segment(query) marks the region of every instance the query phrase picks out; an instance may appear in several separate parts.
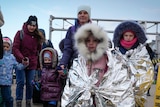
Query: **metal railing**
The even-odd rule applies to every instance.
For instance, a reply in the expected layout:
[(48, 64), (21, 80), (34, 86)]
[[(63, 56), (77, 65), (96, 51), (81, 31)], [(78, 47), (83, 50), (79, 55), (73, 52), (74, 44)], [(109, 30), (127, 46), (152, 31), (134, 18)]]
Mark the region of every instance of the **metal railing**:
[[(138, 20), (134, 20), (132, 21), (136, 21), (141, 24), (144, 29), (146, 33), (146, 35), (153, 36), (153, 35), (157, 37), (156, 38), (154, 42), (150, 44), (154, 47), (153, 45), (155, 45), (156, 49), (156, 52), (160, 59), (160, 21), (154, 21)], [(66, 17), (56, 17), (52, 15), (50, 15), (49, 24), (49, 38), (51, 41), (53, 35), (52, 34), (53, 31), (67, 31), (69, 26), (74, 25), (75, 21), (76, 18)], [(103, 26), (107, 32), (113, 34), (114, 32), (114, 30), (118, 25), (119, 24), (123, 21), (124, 21), (126, 20), (110, 19), (98, 19), (94, 18), (93, 17), (92, 22), (99, 24), (97, 25), (103, 25)], [(65, 25), (67, 24), (68, 26)]]
[[(65, 23), (70, 24), (68, 25), (72, 25), (74, 24), (74, 20), (77, 18), (65, 17), (55, 17), (52, 15), (50, 15), (49, 24), (49, 39), (53, 38), (52, 37), (52, 32), (55, 31), (67, 31), (68, 28), (65, 27)], [(160, 35), (160, 21), (153, 21), (137, 20), (133, 20), (136, 21), (143, 25), (143, 26), (145, 30), (147, 35)], [(126, 20), (110, 19), (97, 19), (93, 18), (92, 21), (98, 24), (101, 24), (106, 23), (107, 26), (107, 23), (114, 23), (114, 27), (112, 26), (113, 28), (109, 30), (110, 29), (106, 29), (108, 33), (113, 33), (115, 28), (115, 27), (121, 22)], [(63, 24), (59, 27), (53, 26), (53, 24), (51, 24), (55, 21), (56, 22), (57, 20), (61, 21), (61, 24)], [(150, 31), (148, 30), (153, 29)]]

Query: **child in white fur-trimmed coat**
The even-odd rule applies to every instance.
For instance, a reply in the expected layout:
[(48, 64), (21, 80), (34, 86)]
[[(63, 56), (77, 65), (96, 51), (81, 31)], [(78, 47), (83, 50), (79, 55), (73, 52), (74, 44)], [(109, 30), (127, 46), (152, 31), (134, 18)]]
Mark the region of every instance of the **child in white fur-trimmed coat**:
[(128, 76), (127, 70), (123, 68), (123, 67), (125, 63), (121, 62), (113, 55), (109, 49), (109, 39), (107, 36), (107, 32), (105, 32), (102, 28), (97, 25), (89, 23), (82, 26), (78, 30), (75, 35), (75, 46), (78, 50), (79, 54), (78, 58), (75, 59), (71, 68), (68, 73), (68, 76), (62, 97), (61, 102), (61, 106), (64, 107), (104, 107), (108, 106), (125, 107), (134, 107), (135, 102), (134, 100), (132, 86)]

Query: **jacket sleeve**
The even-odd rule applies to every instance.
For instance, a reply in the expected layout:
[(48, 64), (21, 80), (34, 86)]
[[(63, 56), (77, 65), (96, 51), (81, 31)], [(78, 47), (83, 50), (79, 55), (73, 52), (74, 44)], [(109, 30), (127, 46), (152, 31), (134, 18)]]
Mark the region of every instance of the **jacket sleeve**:
[(42, 45), (38, 45), (38, 51), (37, 55), (38, 53), (38, 57), (37, 61), (38, 59), (37, 63), (38, 61), (37, 68), (39, 71), (40, 69), (40, 63), (39, 59), (40, 55), (39, 57), (40, 53), (41, 49), (42, 51)]
[(15, 56), (17, 61), (20, 63), (21, 63), (21, 62), (24, 57), (21, 52), (21, 44), (20, 35), (20, 31), (18, 31), (15, 36), (14, 38), (12, 51), (14, 55)]
[(73, 52), (73, 44), (74, 46), (73, 41), (73, 37), (72, 39), (73, 35), (71, 31), (71, 27), (70, 27), (67, 32), (64, 42), (64, 47), (62, 59), (60, 61), (60, 65), (63, 65), (68, 66), (69, 62), (70, 62), (71, 56)]
[(3, 57), (3, 43), (1, 30), (0, 28), (0, 59), (4, 58)]

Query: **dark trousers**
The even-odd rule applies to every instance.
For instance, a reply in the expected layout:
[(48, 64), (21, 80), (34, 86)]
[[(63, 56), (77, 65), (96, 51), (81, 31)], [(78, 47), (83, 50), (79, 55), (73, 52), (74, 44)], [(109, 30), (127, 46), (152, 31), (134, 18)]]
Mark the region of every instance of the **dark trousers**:
[(13, 107), (13, 97), (11, 95), (11, 86), (0, 86), (1, 88), (1, 93), (3, 101), (2, 99), (2, 105), (4, 105), (6, 107)]

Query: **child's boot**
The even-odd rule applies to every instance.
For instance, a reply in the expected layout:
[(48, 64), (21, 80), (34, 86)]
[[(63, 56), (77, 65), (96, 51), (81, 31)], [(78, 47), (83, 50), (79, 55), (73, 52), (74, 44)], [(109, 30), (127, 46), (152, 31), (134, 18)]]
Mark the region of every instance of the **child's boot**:
[(26, 107), (31, 107), (31, 100), (26, 100)]
[(17, 100), (16, 103), (16, 107), (22, 107), (22, 100)]

